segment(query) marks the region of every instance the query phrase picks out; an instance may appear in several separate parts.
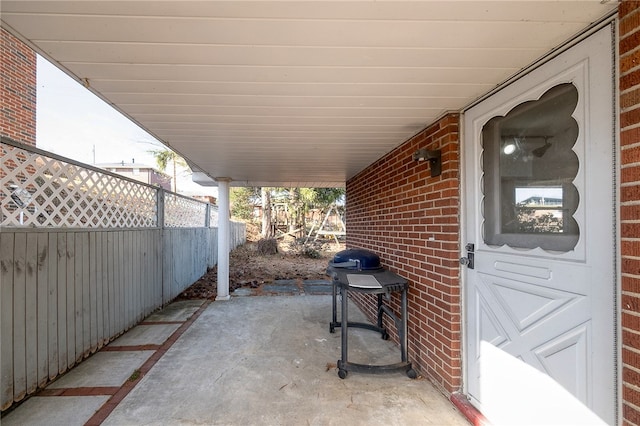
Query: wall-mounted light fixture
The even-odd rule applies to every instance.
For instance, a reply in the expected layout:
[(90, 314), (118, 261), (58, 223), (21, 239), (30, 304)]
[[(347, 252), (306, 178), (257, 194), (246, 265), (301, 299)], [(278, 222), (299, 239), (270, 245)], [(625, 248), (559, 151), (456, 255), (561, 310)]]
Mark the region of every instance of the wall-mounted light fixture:
[(414, 161), (428, 161), (430, 165), (431, 177), (435, 177), (441, 175), (441, 150), (428, 150), (424, 148), (420, 149), (413, 153), (412, 157)]
[[(531, 135), (526, 137), (510, 136), (503, 136), (502, 149), (502, 153), (508, 156), (512, 156), (512, 159), (526, 162), (531, 160), (535, 157), (541, 159), (552, 145), (552, 143), (548, 141), (555, 136), (535, 136)], [(544, 139), (544, 144), (532, 149), (532, 143), (534, 146), (539, 143), (537, 139)]]

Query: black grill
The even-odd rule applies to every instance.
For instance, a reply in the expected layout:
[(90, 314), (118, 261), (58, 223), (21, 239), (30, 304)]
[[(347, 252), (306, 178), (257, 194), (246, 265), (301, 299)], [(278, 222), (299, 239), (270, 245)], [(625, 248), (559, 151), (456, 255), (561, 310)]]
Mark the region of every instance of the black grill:
[(364, 271), (377, 272), (383, 269), (380, 263), (380, 258), (376, 253), (363, 249), (346, 249), (335, 254), (333, 260), (329, 262), (328, 271), (329, 273), (333, 268), (346, 269), (356, 271)]

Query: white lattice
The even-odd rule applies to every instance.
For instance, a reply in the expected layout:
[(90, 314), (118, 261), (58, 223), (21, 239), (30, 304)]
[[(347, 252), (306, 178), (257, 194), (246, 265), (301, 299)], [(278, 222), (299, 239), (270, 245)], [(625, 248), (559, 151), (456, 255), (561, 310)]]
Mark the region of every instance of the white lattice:
[(156, 202), (157, 192), (154, 188), (58, 159), (2, 143), (0, 147), (0, 203), (1, 209), (0, 226), (67, 227), (98, 228), (120, 228), (153, 227), (157, 226)]
[(218, 226), (218, 211), (217, 206), (212, 205), (210, 209), (210, 211), (209, 215), (210, 221), (209, 226), (215, 228), (219, 227)]
[(181, 196), (171, 193), (167, 193), (165, 197), (164, 220), (165, 227), (205, 227), (206, 209), (207, 204), (197, 200)]

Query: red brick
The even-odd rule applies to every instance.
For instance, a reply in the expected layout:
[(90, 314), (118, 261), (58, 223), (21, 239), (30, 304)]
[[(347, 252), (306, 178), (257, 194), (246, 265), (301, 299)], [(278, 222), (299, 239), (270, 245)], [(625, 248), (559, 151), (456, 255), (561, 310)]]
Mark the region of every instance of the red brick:
[(628, 0), (621, 3), (618, 8), (618, 11), (620, 23), (620, 31), (621, 37), (640, 28), (640, 2), (636, 1), (630, 1)]
[[(620, 116), (620, 125), (622, 128), (640, 123), (640, 108), (634, 108), (621, 113)], [(629, 78), (634, 80), (634, 84), (631, 86), (636, 86), (640, 84), (640, 70), (638, 70), (628, 76)], [(622, 76), (621, 81), (621, 86), (627, 78)]]
[[(623, 110), (629, 108), (638, 106), (640, 102), (640, 87), (637, 87), (626, 93), (620, 95), (620, 106)], [(631, 68), (638, 66), (640, 66), (640, 49), (632, 54), (631, 54), (620, 61), (628, 62), (628, 67)]]
[[(640, 32), (636, 31), (636, 32), (629, 33), (621, 36), (619, 46), (621, 56), (622, 55), (637, 48), (640, 43)], [(625, 68), (621, 68), (621, 72), (624, 72)]]
[(622, 260), (622, 265), (621, 270), (623, 274), (637, 275), (640, 276), (640, 260), (636, 259), (624, 258)]
[(621, 159), (622, 165), (640, 162), (640, 146), (635, 146), (628, 148), (624, 147), (621, 151)]
[(640, 293), (640, 276), (630, 276), (626, 275), (622, 277), (622, 291), (625, 292)]
[(623, 240), (621, 243), (621, 252), (622, 256), (640, 257), (640, 240)]

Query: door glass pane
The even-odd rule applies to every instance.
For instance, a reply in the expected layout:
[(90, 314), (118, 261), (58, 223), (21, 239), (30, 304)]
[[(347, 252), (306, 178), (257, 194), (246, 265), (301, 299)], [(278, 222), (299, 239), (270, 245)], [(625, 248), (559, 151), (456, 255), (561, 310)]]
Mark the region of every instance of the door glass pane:
[(484, 238), (486, 243), (492, 245), (508, 245), (515, 248), (541, 248), (549, 250), (567, 251), (574, 248), (579, 238), (579, 227), (573, 216), (579, 203), (579, 194), (573, 183), (578, 171), (579, 163), (577, 156), (573, 150), (579, 131), (577, 122), (572, 116), (578, 101), (578, 91), (572, 83), (566, 83), (551, 88), (537, 100), (523, 103), (514, 108), (505, 116), (492, 117), (482, 129), (483, 156), (483, 192)]

